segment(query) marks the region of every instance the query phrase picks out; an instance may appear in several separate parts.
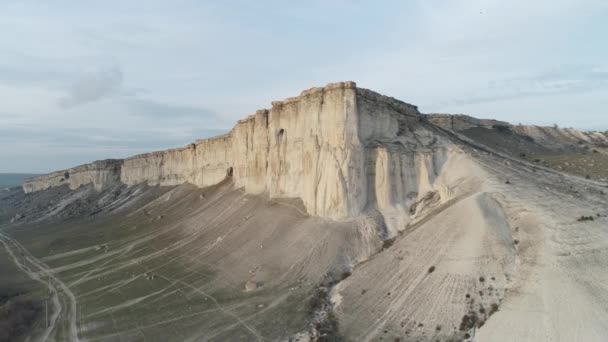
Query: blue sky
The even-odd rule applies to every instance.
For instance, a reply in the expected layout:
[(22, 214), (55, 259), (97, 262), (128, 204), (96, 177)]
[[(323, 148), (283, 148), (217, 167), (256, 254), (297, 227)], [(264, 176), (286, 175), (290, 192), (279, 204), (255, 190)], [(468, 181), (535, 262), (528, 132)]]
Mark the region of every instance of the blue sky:
[(486, 0), (363, 1), (357, 0), (289, 2), (285, 1), (66, 1), (0, 1), (0, 172), (46, 172), (104, 158), (118, 158), (148, 151), (185, 145), (193, 140), (226, 132), (236, 120), (268, 106), (270, 102), (299, 94), (303, 89), (343, 80), (354, 80), (360, 85), (417, 105), (424, 112), (460, 113), (531, 124), (571, 126), (584, 129), (608, 129), (608, 2), (604, 0)]

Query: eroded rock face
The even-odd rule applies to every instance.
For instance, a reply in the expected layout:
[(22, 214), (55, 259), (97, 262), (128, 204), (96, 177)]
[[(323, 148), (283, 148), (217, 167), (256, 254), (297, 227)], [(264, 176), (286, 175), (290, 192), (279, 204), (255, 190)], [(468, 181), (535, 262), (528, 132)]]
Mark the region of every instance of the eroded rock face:
[(107, 185), (117, 182), (120, 178), (122, 160), (102, 160), (87, 164), (81, 165), (70, 169), (51, 173), (46, 175), (35, 177), (24, 182), (23, 187), (24, 192), (28, 193), (43, 190), (52, 187), (67, 185), (71, 189), (76, 189), (82, 185), (93, 184), (96, 189), (100, 190)]
[(507, 122), (490, 119), (480, 119), (461, 114), (446, 114), (435, 113), (426, 115), (430, 122), (443, 128), (457, 131), (461, 131), (469, 128), (478, 127), (493, 128), (499, 126), (507, 127), (511, 125)]
[(407, 212), (407, 207), (427, 192), (435, 189), (434, 181), (447, 157), (450, 144), (433, 133), (416, 107), (356, 86), (354, 82), (343, 82), (303, 91), (300, 96), (272, 103), (272, 109), (259, 111), (243, 120), (239, 121), (229, 133), (218, 137), (198, 141), (183, 148), (138, 155), (121, 161), (98, 162), (36, 178), (26, 182), (23, 187), (27, 193), (66, 183), (72, 188), (92, 182), (98, 189), (115, 182), (133, 185), (146, 182), (151, 185), (175, 185), (188, 182), (201, 187), (216, 184), (230, 176), (235, 185), (252, 194), (266, 193), (271, 197), (300, 197), (310, 215), (341, 219), (357, 216), (368, 208), (377, 208), (382, 212)]

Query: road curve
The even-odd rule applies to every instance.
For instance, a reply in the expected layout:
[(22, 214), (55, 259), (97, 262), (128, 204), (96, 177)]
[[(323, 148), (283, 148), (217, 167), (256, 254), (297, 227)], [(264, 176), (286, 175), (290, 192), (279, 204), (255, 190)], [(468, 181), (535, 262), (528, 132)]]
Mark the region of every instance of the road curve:
[[(52, 313), (49, 326), (41, 336), (37, 340), (41, 341), (52, 340), (62, 340), (79, 342), (77, 322), (77, 302), (75, 296), (71, 291), (61, 280), (54, 276), (51, 270), (42, 262), (36, 258), (24, 247), (19, 242), (0, 232), (0, 241), (12, 259), (16, 266), (29, 276), (30, 278), (43, 284), (48, 287), (52, 297)], [(62, 322), (67, 322), (68, 326), (68, 336), (56, 336), (59, 332), (58, 325)]]

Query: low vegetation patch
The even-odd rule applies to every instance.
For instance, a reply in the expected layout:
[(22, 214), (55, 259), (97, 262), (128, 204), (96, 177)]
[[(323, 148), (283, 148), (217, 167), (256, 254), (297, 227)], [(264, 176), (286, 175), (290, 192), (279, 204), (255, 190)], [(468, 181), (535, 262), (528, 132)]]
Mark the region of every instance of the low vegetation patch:
[(478, 317), (476, 313), (472, 311), (467, 314), (464, 315), (459, 326), (459, 330), (462, 331), (467, 331), (477, 326), (478, 321)]
[(492, 315), (498, 311), (499, 307), (497, 303), (492, 303), (490, 307), (489, 315), (491, 316)]
[(584, 216), (584, 215), (580, 217), (576, 220), (579, 222), (592, 221), (594, 221), (594, 217), (592, 216)]
[(493, 125), (493, 129), (494, 129), (500, 132), (508, 132), (510, 131), (510, 127), (505, 125), (495, 124), (497, 125)]
[(395, 238), (391, 238), (383, 241), (383, 249), (387, 249), (391, 247), (394, 243), (395, 242)]

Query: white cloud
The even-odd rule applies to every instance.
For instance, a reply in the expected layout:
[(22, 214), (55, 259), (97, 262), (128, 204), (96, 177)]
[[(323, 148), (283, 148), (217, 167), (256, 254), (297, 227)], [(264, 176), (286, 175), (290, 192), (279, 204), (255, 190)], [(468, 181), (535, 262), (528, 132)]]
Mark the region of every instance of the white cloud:
[[(75, 160), (65, 153), (96, 159), (110, 157), (113, 146), (120, 142), (122, 151), (140, 147), (137, 140), (121, 139), (134, 129), (155, 133), (135, 136), (146, 141), (145, 147), (159, 148), (197, 138), (203, 129), (229, 129), (235, 120), (285, 97), (296, 95), (302, 89), (342, 80), (355, 80), (358, 84), (418, 105), (424, 111), (436, 110), (522, 121), (526, 116), (537, 122), (573, 123), (569, 111), (579, 107), (576, 117), (584, 128), (589, 123), (607, 126), (608, 117), (599, 114), (605, 92), (608, 46), (604, 44), (608, 3), (604, 0), (555, 0), (551, 1), (453, 0), (386, 1), (381, 4), (345, 0), (337, 2), (314, 1), (298, 5), (281, 1), (204, 3), (192, 0), (180, 1), (180, 5), (159, 1), (106, 1), (98, 4), (63, 1), (50, 3), (26, 0), (0, 4), (0, 90), (0, 130), (18, 132), (19, 125), (37, 125), (48, 139), (35, 144), (47, 144), (54, 134), (67, 143), (53, 146), (43, 153), (56, 154), (66, 167)], [(28, 166), (42, 154), (33, 148), (22, 156), (10, 154), (11, 164)], [(0, 147), (0, 158), (10, 152), (5, 144)], [(64, 147), (71, 140), (79, 146)], [(83, 140), (72, 132), (91, 137)], [(23, 137), (34, 142), (34, 134)], [(158, 138), (153, 137), (172, 137), (171, 142)]]
[(83, 104), (100, 100), (107, 97), (124, 93), (123, 84), (123, 74), (121, 69), (117, 66), (86, 73), (67, 88), (67, 95), (59, 100), (60, 105), (67, 108)]

